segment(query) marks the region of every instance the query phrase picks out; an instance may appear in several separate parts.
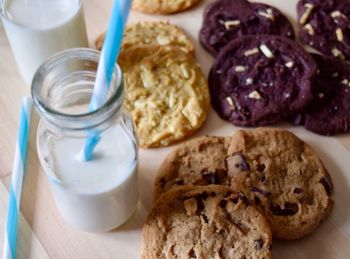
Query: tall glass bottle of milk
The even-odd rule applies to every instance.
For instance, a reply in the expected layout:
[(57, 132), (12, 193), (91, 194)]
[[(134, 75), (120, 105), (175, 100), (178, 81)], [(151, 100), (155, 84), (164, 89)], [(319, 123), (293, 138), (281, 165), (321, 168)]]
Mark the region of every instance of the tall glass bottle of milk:
[(30, 85), (35, 72), (42, 63), (56, 53), (69, 48), (80, 47), (87, 47), (88, 44), (83, 9), (81, 0), (0, 0), (0, 14), (9, 41), (21, 75), (28, 85)]
[[(124, 92), (123, 78), (120, 68), (116, 67), (110, 88), (108, 100), (102, 107), (93, 112), (89, 112), (89, 104), (94, 85), (99, 57), (99, 53), (91, 49), (71, 49), (58, 54), (41, 66), (34, 77), (32, 87), (32, 94), (35, 106), (41, 117), (37, 133), (37, 146), (40, 162), (50, 182), (53, 195), (59, 210), (66, 221), (75, 227), (86, 231), (99, 232), (108, 231), (117, 227), (127, 220), (134, 212), (138, 199), (137, 169), (138, 161), (137, 143), (134, 126), (130, 116), (123, 106)], [(79, 161), (78, 157), (87, 137), (96, 132), (100, 133), (101, 139), (94, 152), (93, 160), (86, 162)]]

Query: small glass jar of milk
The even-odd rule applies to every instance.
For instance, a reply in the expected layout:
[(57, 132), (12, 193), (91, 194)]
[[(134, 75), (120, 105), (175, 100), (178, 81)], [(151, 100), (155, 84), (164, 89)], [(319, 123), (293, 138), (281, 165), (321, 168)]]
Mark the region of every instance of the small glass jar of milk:
[(87, 47), (88, 43), (84, 17), (82, 4), (82, 0), (0, 0), (0, 13), (6, 33), (20, 72), (26, 83), (30, 85), (35, 72), (43, 62), (58, 52), (71, 48), (82, 47)]
[[(100, 53), (94, 50), (81, 48), (68, 50), (58, 54), (43, 64), (34, 76), (32, 87), (32, 94), (35, 106), (41, 117), (37, 132), (37, 146), (40, 162), (49, 180), (54, 198), (58, 208), (65, 220), (73, 226), (84, 231), (95, 232), (102, 232), (111, 230), (122, 224), (134, 213), (138, 200), (137, 168), (138, 160), (137, 143), (134, 126), (131, 118), (123, 106), (124, 92), (124, 85), (121, 69), (116, 66), (106, 103), (96, 111), (89, 112), (89, 104), (93, 90)], [(101, 139), (95, 149), (93, 159), (87, 162), (79, 161), (78, 156), (88, 136), (97, 132), (101, 135)]]

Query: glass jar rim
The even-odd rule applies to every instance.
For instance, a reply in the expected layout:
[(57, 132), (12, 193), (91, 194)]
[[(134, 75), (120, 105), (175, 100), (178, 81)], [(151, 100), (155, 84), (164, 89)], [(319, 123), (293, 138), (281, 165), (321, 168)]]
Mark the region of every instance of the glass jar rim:
[(111, 94), (103, 105), (97, 109), (88, 112), (76, 114), (71, 114), (62, 112), (55, 109), (46, 104), (45, 100), (41, 97), (40, 90), (46, 74), (60, 64), (67, 61), (78, 60), (89, 60), (98, 63), (100, 54), (100, 52), (96, 50), (88, 48), (73, 48), (58, 53), (48, 60), (41, 65), (35, 74), (32, 83), (31, 91), (34, 104), (41, 113), (47, 113), (54, 117), (71, 121), (73, 120), (84, 121), (95, 116), (106, 113), (115, 106), (115, 103), (119, 101), (118, 110), (122, 105), (122, 100), (119, 99), (123, 96), (123, 77), (122, 72), (117, 63), (115, 66), (114, 73), (117, 77), (117, 86), (113, 93)]
[[(24, 29), (31, 29), (29, 30), (39, 31), (43, 29), (39, 28), (27, 26), (26, 26), (10, 19), (9, 19), (5, 13), (5, 2), (8, 0), (0, 0), (0, 18), (5, 20), (5, 21), (14, 25), (18, 27), (20, 27)], [(73, 14), (76, 15), (82, 7), (83, 3), (83, 1), (82, 0), (78, 0), (79, 2), (79, 8), (78, 8), (76, 13)], [(52, 29), (56, 28), (60, 26), (60, 24), (49, 27), (44, 29)]]

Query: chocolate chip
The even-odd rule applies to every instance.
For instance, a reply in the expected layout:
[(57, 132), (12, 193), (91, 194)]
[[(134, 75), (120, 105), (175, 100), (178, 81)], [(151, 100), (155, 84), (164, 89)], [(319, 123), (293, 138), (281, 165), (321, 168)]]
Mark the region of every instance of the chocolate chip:
[(264, 175), (260, 175), (259, 178), (260, 183), (261, 182), (265, 182), (266, 178)]
[(229, 200), (236, 204), (239, 202), (239, 197), (237, 196), (236, 198), (232, 199)]
[(263, 248), (264, 244), (263, 240), (260, 238), (261, 239), (254, 240), (255, 245), (255, 249), (260, 250)]
[(209, 221), (207, 216), (203, 214), (201, 215), (203, 219), (205, 222), (206, 223), (210, 222)]
[(242, 153), (236, 153), (226, 158), (226, 160), (227, 166), (229, 170), (229, 174), (235, 174), (240, 172), (241, 171), (248, 171), (250, 170), (250, 166), (245, 157)]
[(208, 193), (206, 192), (204, 192), (200, 195), (201, 199), (206, 200), (208, 197)]
[(219, 184), (219, 180), (220, 181), (218, 176), (216, 172), (204, 172), (202, 176), (207, 183), (208, 184)]
[(196, 254), (193, 248), (189, 251), (189, 257), (192, 258), (197, 258), (196, 255)]
[(232, 195), (232, 191), (227, 191), (224, 195), (225, 199), (226, 198)]
[(265, 169), (266, 168), (264, 164), (259, 164), (256, 166), (256, 170), (259, 172), (263, 172)]
[(184, 181), (180, 179), (176, 179), (173, 183), (175, 185), (184, 185)]
[(248, 199), (244, 194), (245, 193), (240, 192), (239, 191), (238, 196), (240, 199), (241, 200), (242, 200), (244, 204), (248, 206), (249, 204), (250, 206), (250, 201)]
[(325, 189), (327, 194), (330, 196), (333, 192), (333, 186), (331, 180), (327, 177), (322, 177), (319, 182), (323, 185)]
[(199, 213), (203, 211), (204, 209), (204, 204), (201, 198), (199, 197), (197, 197), (197, 212), (199, 212)]
[(299, 209), (297, 204), (293, 203), (286, 202), (284, 205), (284, 208), (281, 208), (281, 206), (273, 203), (270, 204), (270, 209), (273, 213), (274, 215), (279, 216), (291, 216), (297, 213)]
[(301, 194), (304, 190), (300, 188), (295, 188), (293, 191), (293, 193), (297, 194)]
[(266, 197), (268, 197), (272, 194), (271, 193), (261, 189), (257, 187), (252, 187), (251, 190), (252, 192), (259, 193)]
[(219, 204), (219, 205), (221, 208), (225, 208), (227, 203), (227, 201), (225, 200), (221, 200)]
[(261, 205), (261, 200), (256, 196), (254, 196), (254, 201), (255, 205)]
[(162, 189), (164, 189), (165, 185), (166, 182), (164, 177), (160, 179), (160, 184)]
[(213, 198), (214, 196), (215, 198), (216, 194), (215, 192), (211, 192), (211, 194), (210, 194)]

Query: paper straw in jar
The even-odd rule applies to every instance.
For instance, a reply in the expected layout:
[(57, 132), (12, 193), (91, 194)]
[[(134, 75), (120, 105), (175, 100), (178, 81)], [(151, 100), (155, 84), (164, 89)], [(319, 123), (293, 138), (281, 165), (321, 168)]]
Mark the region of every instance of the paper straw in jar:
[(3, 259), (14, 259), (16, 255), (16, 247), (19, 217), (20, 205), (23, 181), (25, 170), (28, 143), (29, 141), (29, 133), (31, 116), (32, 104), (32, 99), (29, 97), (24, 97), (22, 104), (20, 121), (17, 142), (15, 156), (14, 160), (10, 190), (9, 203), (5, 234), (3, 255)]
[[(122, 41), (125, 26), (130, 9), (132, 0), (115, 0), (114, 3), (105, 40), (102, 49), (96, 76), (96, 80), (92, 95), (89, 110), (93, 111), (101, 107), (106, 102), (110, 85), (115, 67), (116, 62), (118, 57)], [(100, 139), (99, 133), (94, 133), (86, 140), (85, 144), (78, 157), (82, 161), (87, 161), (91, 160), (94, 150)]]

